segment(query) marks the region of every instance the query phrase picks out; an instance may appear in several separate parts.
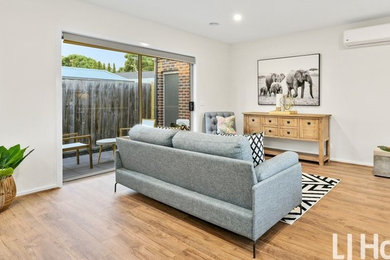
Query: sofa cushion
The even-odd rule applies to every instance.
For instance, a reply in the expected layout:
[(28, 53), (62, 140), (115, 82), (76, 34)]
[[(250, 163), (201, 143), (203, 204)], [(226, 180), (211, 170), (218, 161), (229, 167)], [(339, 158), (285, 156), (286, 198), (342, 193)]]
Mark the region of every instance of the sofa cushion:
[(220, 156), (252, 162), (251, 148), (248, 141), (246, 137), (240, 136), (225, 136), (215, 135), (200, 133), (181, 131), (174, 136), (172, 140), (174, 148)]
[(159, 145), (165, 146), (172, 147), (172, 140), (173, 136), (180, 130), (168, 129), (162, 129), (149, 127), (140, 125), (135, 125), (137, 126), (132, 127), (130, 131), (129, 132), (129, 136), (131, 140), (149, 143)]

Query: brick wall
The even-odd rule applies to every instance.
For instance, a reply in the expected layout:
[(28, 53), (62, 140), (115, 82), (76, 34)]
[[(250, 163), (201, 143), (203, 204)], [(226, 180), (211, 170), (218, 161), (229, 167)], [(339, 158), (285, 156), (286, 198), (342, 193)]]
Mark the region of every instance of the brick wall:
[(164, 125), (164, 108), (163, 110), (164, 103), (164, 99), (163, 72), (178, 72), (179, 74), (179, 119), (190, 119), (190, 112), (188, 108), (189, 103), (191, 98), (190, 79), (190, 64), (188, 63), (177, 61), (159, 58), (157, 58), (157, 115), (158, 115), (157, 119), (158, 125)]

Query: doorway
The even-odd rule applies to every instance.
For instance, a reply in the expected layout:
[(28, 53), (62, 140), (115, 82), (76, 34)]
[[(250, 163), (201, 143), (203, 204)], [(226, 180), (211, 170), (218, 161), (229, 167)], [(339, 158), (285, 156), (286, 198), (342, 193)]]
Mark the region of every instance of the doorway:
[(177, 72), (171, 72), (167, 73), (164, 73), (164, 80), (163, 78), (164, 86), (164, 124), (165, 126), (169, 126), (172, 124), (176, 124), (176, 122), (179, 117), (179, 73)]

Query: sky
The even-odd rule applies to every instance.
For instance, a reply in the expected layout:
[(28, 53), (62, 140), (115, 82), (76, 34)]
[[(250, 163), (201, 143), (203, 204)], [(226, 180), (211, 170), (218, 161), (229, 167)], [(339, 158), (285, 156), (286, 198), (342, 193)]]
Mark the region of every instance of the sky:
[(114, 62), (117, 69), (121, 67), (123, 67), (126, 59), (124, 57), (125, 53), (101, 49), (82, 46), (64, 43), (62, 45), (62, 56), (67, 56), (71, 54), (76, 54), (83, 55), (89, 57), (106, 64), (111, 63), (111, 67)]

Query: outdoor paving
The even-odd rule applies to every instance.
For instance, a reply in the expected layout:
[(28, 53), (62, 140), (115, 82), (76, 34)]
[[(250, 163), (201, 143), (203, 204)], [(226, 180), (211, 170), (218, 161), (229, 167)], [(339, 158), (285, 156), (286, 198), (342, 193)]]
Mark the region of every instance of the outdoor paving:
[(114, 160), (112, 151), (106, 151), (102, 153), (100, 164), (97, 164), (98, 158), (98, 153), (93, 153), (93, 169), (89, 169), (89, 156), (88, 154), (80, 156), (80, 164), (78, 165), (75, 157), (63, 158), (63, 180), (64, 182), (82, 178), (90, 176), (104, 173), (109, 172), (114, 170)]

